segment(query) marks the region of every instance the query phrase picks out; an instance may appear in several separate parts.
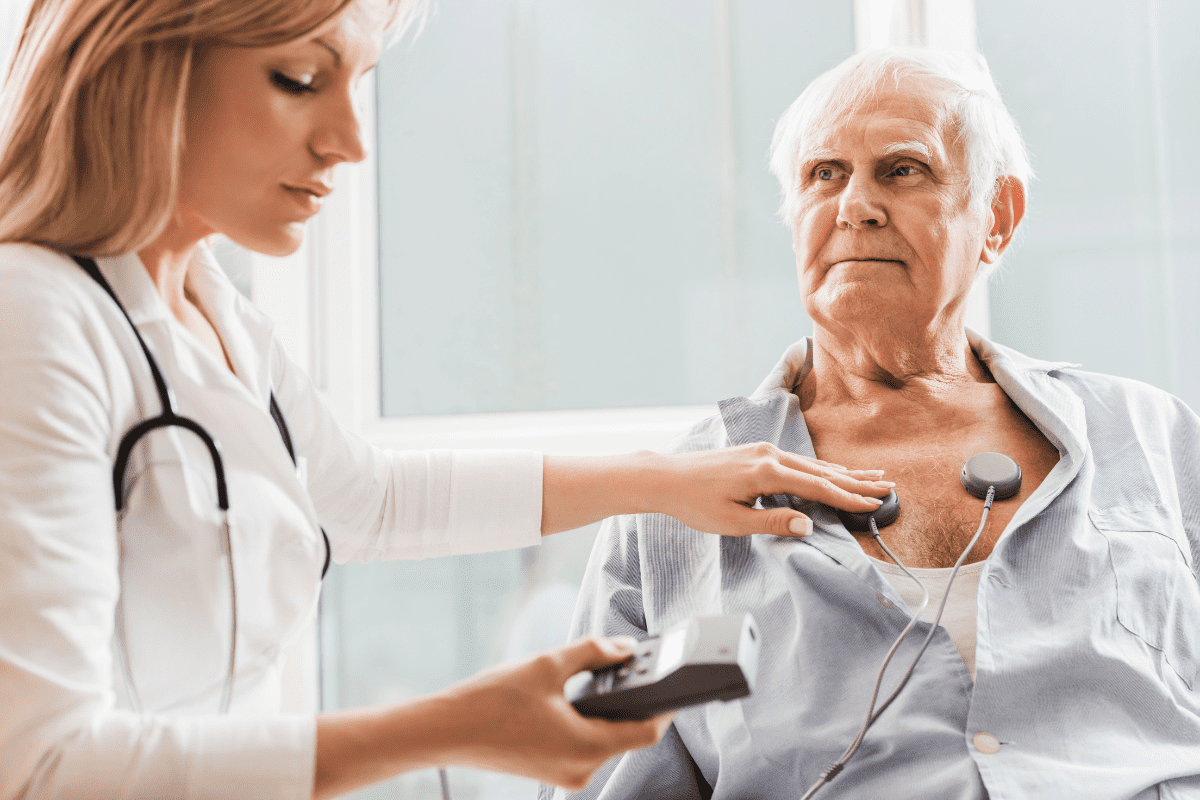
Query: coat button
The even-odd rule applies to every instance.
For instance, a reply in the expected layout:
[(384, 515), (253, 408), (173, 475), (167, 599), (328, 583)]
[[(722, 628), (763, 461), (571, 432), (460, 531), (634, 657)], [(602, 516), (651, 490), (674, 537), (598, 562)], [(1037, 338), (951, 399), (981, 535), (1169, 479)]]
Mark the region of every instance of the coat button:
[(979, 732), (973, 738), (973, 744), (978, 751), (985, 754), (994, 754), (1000, 751), (1000, 743), (998, 739), (990, 733), (984, 732)]

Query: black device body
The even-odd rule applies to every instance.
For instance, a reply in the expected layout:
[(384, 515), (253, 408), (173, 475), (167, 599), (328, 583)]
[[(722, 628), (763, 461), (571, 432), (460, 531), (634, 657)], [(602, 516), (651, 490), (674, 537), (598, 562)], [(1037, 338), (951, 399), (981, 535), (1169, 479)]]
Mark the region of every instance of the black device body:
[(728, 701), (751, 694), (758, 660), (759, 636), (753, 618), (747, 613), (693, 618), (674, 626), (663, 633), (640, 642), (631, 659), (614, 666), (574, 676), (565, 689), (566, 696), (581, 715), (615, 720), (641, 720), (676, 709), (716, 700)]
[(835, 509), (839, 519), (849, 531), (870, 531), (870, 519), (874, 517), (877, 527), (881, 528), (892, 524), (898, 517), (902, 507), (894, 488), (888, 495), (883, 498), (881, 506), (874, 511), (862, 512), (851, 512), (840, 509)]

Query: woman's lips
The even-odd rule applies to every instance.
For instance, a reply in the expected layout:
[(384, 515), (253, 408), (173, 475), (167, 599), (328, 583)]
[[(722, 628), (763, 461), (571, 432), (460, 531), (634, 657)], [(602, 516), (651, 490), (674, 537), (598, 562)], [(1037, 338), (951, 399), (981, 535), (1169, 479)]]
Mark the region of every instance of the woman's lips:
[(283, 185), (283, 188), (298, 206), (302, 210), (310, 215), (314, 215), (319, 212), (322, 206), (323, 199), (310, 190)]

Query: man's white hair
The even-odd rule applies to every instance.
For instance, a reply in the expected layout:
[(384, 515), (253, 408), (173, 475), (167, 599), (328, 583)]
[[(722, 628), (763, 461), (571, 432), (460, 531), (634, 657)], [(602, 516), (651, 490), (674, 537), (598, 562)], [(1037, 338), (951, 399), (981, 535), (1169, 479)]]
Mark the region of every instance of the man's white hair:
[(780, 182), (783, 196), (779, 214), (790, 222), (797, 210), (800, 161), (814, 133), (837, 117), (855, 111), (875, 98), (882, 89), (895, 89), (907, 78), (928, 78), (945, 88), (945, 104), (954, 132), (954, 142), (961, 144), (966, 155), (970, 203), (978, 209), (989, 207), (1001, 177), (1008, 176), (1020, 182), (1027, 196), (1032, 172), (1028, 155), (1016, 124), (1002, 100), (983, 56), (925, 49), (892, 47), (868, 50), (855, 55), (813, 80), (777, 123), (770, 150), (770, 170)]

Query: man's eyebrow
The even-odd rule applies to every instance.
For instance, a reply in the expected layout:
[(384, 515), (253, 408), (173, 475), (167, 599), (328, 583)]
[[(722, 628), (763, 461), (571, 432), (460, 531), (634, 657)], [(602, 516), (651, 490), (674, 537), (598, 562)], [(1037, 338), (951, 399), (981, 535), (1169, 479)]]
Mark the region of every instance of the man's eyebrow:
[(914, 140), (909, 141), (895, 142), (884, 147), (881, 154), (886, 157), (890, 156), (899, 155), (916, 154), (920, 156), (926, 161), (931, 161), (935, 156), (933, 150), (925, 143)]
[(834, 150), (826, 148), (818, 148), (801, 153), (798, 162), (804, 170), (819, 162), (826, 161), (836, 161), (840, 160), (839, 154)]

